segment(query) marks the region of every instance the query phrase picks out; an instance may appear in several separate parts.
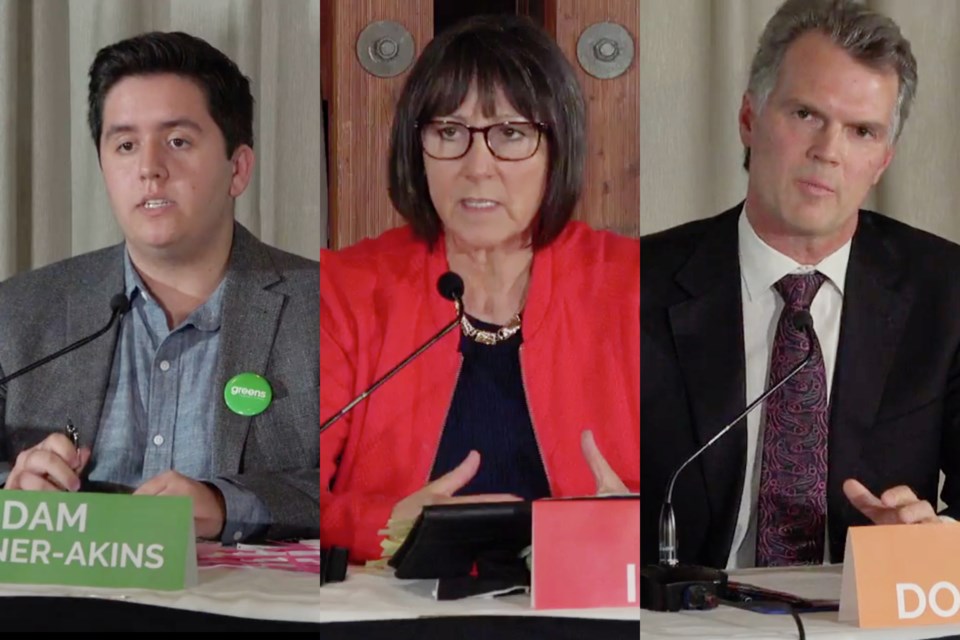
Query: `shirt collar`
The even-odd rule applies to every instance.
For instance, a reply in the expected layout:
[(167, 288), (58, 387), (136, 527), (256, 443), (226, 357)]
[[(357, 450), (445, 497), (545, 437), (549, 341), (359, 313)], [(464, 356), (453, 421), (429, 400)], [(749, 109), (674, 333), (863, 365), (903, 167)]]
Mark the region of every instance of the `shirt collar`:
[[(196, 309), (181, 323), (180, 327), (193, 326), (202, 331), (215, 331), (220, 328), (222, 319), (222, 299), (227, 277), (225, 276), (205, 302)], [(152, 297), (137, 271), (134, 267), (128, 250), (124, 249), (124, 273), (125, 295), (136, 304), (142, 300), (142, 304), (151, 304), (159, 306)]]
[(815, 265), (802, 265), (764, 242), (755, 232), (746, 215), (746, 205), (743, 206), (738, 223), (738, 238), (741, 272), (748, 299), (752, 301), (767, 291), (772, 290), (773, 285), (783, 277), (791, 273), (803, 273), (816, 270), (823, 274), (842, 296), (844, 292), (845, 275), (849, 259), (851, 244), (850, 239), (837, 250)]

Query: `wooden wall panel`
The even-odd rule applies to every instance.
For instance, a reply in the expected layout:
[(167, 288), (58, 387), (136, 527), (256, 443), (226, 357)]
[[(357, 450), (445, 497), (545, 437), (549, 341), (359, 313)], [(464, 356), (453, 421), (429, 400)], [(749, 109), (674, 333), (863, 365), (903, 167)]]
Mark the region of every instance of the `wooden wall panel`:
[[(639, 82), (639, 0), (544, 0), (544, 22), (576, 69), (588, 103), (589, 150), (584, 194), (575, 214), (576, 218), (586, 221), (596, 228), (612, 230), (639, 238), (640, 193)], [(614, 79), (599, 79), (585, 72), (577, 60), (577, 44), (582, 31), (597, 22), (616, 22), (631, 34), (634, 44), (634, 59), (626, 72)]]
[(321, 0), (321, 31), (327, 47), (321, 46), (327, 60), (323, 65), (327, 77), (325, 94), (329, 110), (328, 136), (329, 154), (328, 174), (330, 247), (337, 248), (348, 246), (366, 237), (373, 237), (403, 222), (389, 201), (386, 167), (393, 110), (409, 68), (402, 74), (389, 78), (381, 78), (368, 73), (359, 62), (356, 52), (356, 42), (363, 29), (372, 22), (390, 20), (402, 24), (413, 36), (417, 57), (433, 34), (433, 0)]
[(329, 100), (331, 93), (331, 79), (332, 39), (333, 35), (332, 22), (332, 0), (321, 0), (320, 11), (320, 63), (321, 85), (321, 100)]

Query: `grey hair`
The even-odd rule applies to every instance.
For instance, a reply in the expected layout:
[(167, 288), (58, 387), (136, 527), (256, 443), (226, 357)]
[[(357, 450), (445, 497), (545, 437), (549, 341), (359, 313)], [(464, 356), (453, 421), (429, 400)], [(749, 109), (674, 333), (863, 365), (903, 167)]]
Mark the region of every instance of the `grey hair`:
[[(876, 69), (892, 69), (896, 71), (899, 81), (897, 101), (892, 115), (890, 144), (896, 143), (907, 119), (917, 88), (917, 65), (909, 42), (902, 34), (898, 25), (889, 17), (871, 9), (854, 0), (786, 0), (767, 24), (761, 37), (751, 66), (748, 91), (756, 100), (756, 111), (761, 111), (775, 86), (784, 56), (789, 46), (799, 37), (809, 31), (816, 31), (824, 35), (858, 61)], [(744, 168), (749, 168), (749, 149), (745, 150)]]

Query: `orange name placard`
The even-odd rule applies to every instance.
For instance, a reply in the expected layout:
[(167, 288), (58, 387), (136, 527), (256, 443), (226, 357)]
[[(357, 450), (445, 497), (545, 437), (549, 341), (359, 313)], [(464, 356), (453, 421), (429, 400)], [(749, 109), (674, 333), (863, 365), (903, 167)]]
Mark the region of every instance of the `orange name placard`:
[(619, 607), (639, 607), (640, 517), (638, 497), (617, 498), (548, 499), (535, 501), (532, 506), (532, 538), (531, 605), (536, 609)]
[(851, 527), (848, 532), (844, 560), (839, 617), (841, 621), (857, 623), (861, 627), (896, 627), (960, 623), (960, 524), (955, 523)]

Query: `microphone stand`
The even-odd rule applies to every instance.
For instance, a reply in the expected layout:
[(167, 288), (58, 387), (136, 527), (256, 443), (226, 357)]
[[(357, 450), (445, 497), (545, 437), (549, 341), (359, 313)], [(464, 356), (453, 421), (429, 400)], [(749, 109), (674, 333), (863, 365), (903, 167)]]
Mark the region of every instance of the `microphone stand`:
[(672, 503), (674, 485), (680, 472), (744, 419), (748, 414), (806, 366), (814, 355), (813, 349), (815, 337), (812, 318), (807, 310), (796, 314), (792, 319), (796, 328), (807, 333), (809, 344), (807, 353), (798, 365), (746, 407), (742, 413), (724, 427), (687, 459), (670, 477), (659, 520), (659, 564), (641, 567), (641, 608), (658, 611), (678, 611), (682, 609), (705, 609), (715, 607), (718, 603), (718, 597), (726, 594), (728, 577), (725, 571), (705, 566), (680, 564), (677, 555), (677, 538), (675, 518)]
[[(321, 434), (394, 375), (461, 323), (464, 313), (464, 307), (462, 299), (464, 292), (464, 283), (460, 276), (452, 272), (446, 272), (440, 278), (437, 284), (438, 290), (443, 297), (454, 302), (457, 314), (455, 319), (445, 326), (428, 341), (385, 374), (333, 416), (321, 424), (319, 431)], [(321, 567), (320, 584), (345, 581), (349, 556), (349, 550), (343, 547), (325, 547), (321, 545)]]

